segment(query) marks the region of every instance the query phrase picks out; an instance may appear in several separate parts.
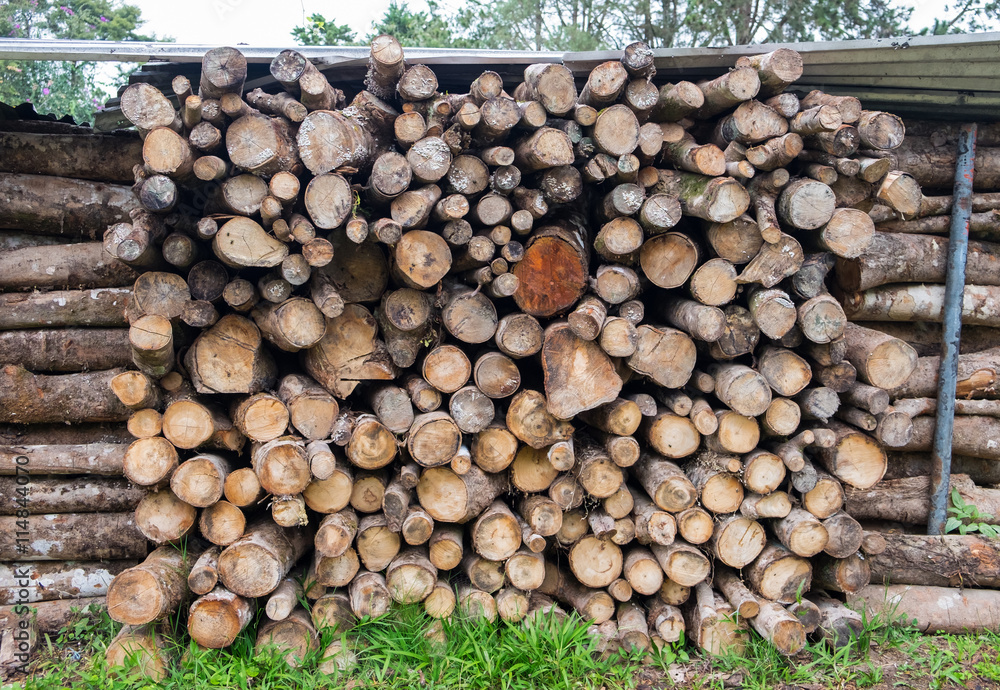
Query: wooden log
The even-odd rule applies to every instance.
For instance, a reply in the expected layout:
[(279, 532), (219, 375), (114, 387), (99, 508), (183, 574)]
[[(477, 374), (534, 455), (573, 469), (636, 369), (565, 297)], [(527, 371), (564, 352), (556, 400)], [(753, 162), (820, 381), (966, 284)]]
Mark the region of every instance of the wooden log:
[[(295, 563), (307, 550), (311, 542), (309, 532), (296, 528), (283, 528), (265, 518), (249, 525), (244, 535), (224, 550), (219, 559), (219, 577), (225, 587), (235, 593), (245, 597), (263, 596), (276, 589)], [(254, 563), (254, 567), (248, 570), (245, 565), (248, 561)]]
[(734, 609), (706, 583), (700, 583), (696, 589), (696, 599), (691, 605), (685, 608), (686, 632), (697, 647), (712, 655), (719, 656), (730, 653), (741, 654), (744, 646), (745, 624), (734, 617)]
[(623, 558), (621, 548), (610, 540), (603, 540), (591, 535), (587, 535), (575, 543), (570, 549), (568, 560), (569, 566), (577, 580), (586, 587), (599, 588), (606, 587), (616, 580), (622, 573)]
[[(144, 492), (123, 479), (113, 478), (87, 477), (54, 479), (43, 476), (32, 476), (26, 484), (21, 478), (0, 477), (0, 515), (29, 514), (33, 515), (63, 513), (95, 512), (112, 513), (126, 512), (137, 505)], [(30, 463), (22, 466), (34, 472), (35, 468)], [(28, 486), (29, 496), (25, 497), (23, 486)]]
[(421, 505), (435, 520), (446, 522), (464, 523), (476, 517), (500, 494), (502, 477), (483, 473), (478, 467), (473, 467), (464, 475), (455, 474), (451, 469), (444, 467), (435, 467), (424, 470), (417, 488), (417, 495)]
[[(851, 488), (847, 490), (845, 511), (858, 520), (888, 520), (909, 524), (920, 524), (925, 523), (930, 510), (929, 497), (930, 477), (917, 476), (885, 481), (865, 490)], [(979, 488), (965, 475), (952, 475), (950, 484), (968, 504), (976, 505), (982, 514), (999, 515), (998, 490)], [(985, 521), (996, 522), (995, 517)]]
[[(877, 232), (868, 251), (853, 259), (838, 261), (837, 279), (844, 291), (859, 292), (890, 283), (908, 282), (923, 283), (941, 283), (945, 279), (941, 262), (947, 253), (948, 240), (944, 238), (881, 232)], [(994, 244), (981, 242), (970, 242), (967, 264), (967, 283), (975, 285), (992, 285), (997, 281), (995, 268), (999, 255)]]
[(176, 541), (189, 532), (194, 525), (197, 515), (196, 509), (180, 500), (168, 488), (146, 494), (135, 509), (135, 525), (145, 538), (157, 544), (163, 544)]
[[(25, 173), (128, 184), (133, 181), (132, 168), (141, 155), (141, 140), (134, 136), (83, 134), (65, 134), (25, 132), (2, 132), (0, 136), (0, 149), (3, 153), (4, 162), (0, 171), (7, 173)], [(168, 105), (166, 109), (158, 110), (156, 116), (162, 119), (144, 123), (155, 126), (172, 124), (174, 116), (173, 108)]]
[[(932, 472), (932, 462), (930, 453), (904, 452), (888, 452), (889, 457), (888, 468), (884, 479), (901, 479), (906, 477), (929, 476)], [(952, 460), (952, 473), (969, 475), (972, 480), (978, 485), (1000, 484), (996, 478), (1000, 476), (1000, 464), (991, 460), (954, 454)]]
[(83, 422), (126, 421), (130, 413), (110, 390), (109, 381), (122, 371), (117, 369), (104, 371), (48, 376), (34, 374), (19, 366), (7, 365), (0, 372), (0, 421), (17, 424), (55, 422), (78, 423)]
[(811, 581), (812, 567), (809, 561), (793, 553), (781, 545), (773, 542), (768, 544), (747, 571), (745, 578), (747, 583), (755, 593), (765, 599), (782, 603), (793, 603), (801, 591), (808, 591)]
[(72, 562), (23, 562), (0, 565), (0, 605), (8, 606), (17, 604), (105, 596), (112, 581), (117, 574), (137, 564), (134, 560), (108, 562), (90, 561)]
[[(545, 329), (542, 356), (548, 412), (558, 419), (570, 419), (580, 412), (615, 400), (621, 388), (622, 383), (611, 362), (597, 344), (580, 338), (573, 332), (569, 323), (558, 322)], [(580, 397), (583, 390), (589, 391), (584, 397)]]
[(169, 659), (168, 642), (156, 632), (154, 626), (131, 626), (125, 625), (110, 642), (105, 653), (105, 662), (112, 668), (131, 668), (133, 663), (142, 675), (154, 681), (161, 680), (167, 676)]
[(220, 649), (230, 646), (239, 634), (252, 620), (255, 607), (253, 601), (239, 596), (219, 586), (191, 603), (187, 622), (188, 631), (194, 641), (203, 647), (214, 649)]
[(67, 372), (91, 369), (110, 369), (129, 365), (127, 333), (124, 329), (84, 328), (54, 330), (25, 330), (0, 332), (0, 363), (19, 364), (32, 371), (50, 371)]
[(256, 655), (267, 649), (278, 651), (286, 664), (293, 668), (300, 666), (308, 656), (318, 645), (318, 637), (308, 612), (304, 608), (298, 607), (288, 617), (279, 621), (267, 621), (258, 629), (255, 650)]
[(956, 634), (995, 628), (999, 614), (996, 594), (994, 590), (955, 589), (914, 585), (893, 585), (887, 586), (879, 584), (866, 587), (855, 593), (848, 595), (848, 604), (855, 607), (862, 605), (869, 616), (883, 614), (903, 615), (908, 622), (915, 620), (920, 631)]
[[(51, 475), (84, 474), (115, 476), (123, 473), (124, 461), (129, 445), (125, 443), (85, 443), (76, 445), (53, 444), (22, 446), (0, 446), (0, 476), (16, 474), (19, 466), (23, 465), (31, 468), (32, 472)], [(17, 458), (27, 458), (18, 462)]]
[(187, 584), (192, 593), (199, 595), (206, 594), (216, 587), (218, 580), (218, 558), (221, 552), (221, 546), (212, 546), (201, 553), (195, 561), (187, 577)]
[(663, 569), (666, 576), (671, 581), (681, 586), (692, 587), (705, 581), (709, 573), (710, 565), (708, 558), (699, 550), (688, 544), (678, 541), (668, 545), (652, 544), (651, 548), (657, 560)]
[(105, 249), (102, 243), (86, 243), (49, 246), (36, 246), (0, 251), (0, 269), (3, 273), (0, 288), (7, 290), (23, 290), (41, 288), (69, 289), (118, 287), (130, 285), (137, 276), (135, 270), (119, 261)]
[(389, 565), (386, 571), (386, 585), (392, 600), (398, 603), (414, 603), (422, 601), (430, 595), (436, 585), (438, 572), (436, 567), (427, 559), (426, 550), (414, 547), (409, 547), (398, 554)]
[(106, 288), (102, 289), (0, 294), (0, 330), (67, 327), (116, 328), (127, 325), (124, 315), (125, 303), (131, 293), (130, 288)]
[(801, 245), (792, 237), (786, 234), (782, 234), (776, 243), (763, 243), (758, 253), (751, 260), (737, 278), (737, 283), (759, 283), (766, 288), (774, 287), (785, 278), (791, 276), (797, 272), (803, 263), (803, 255)]
[(916, 353), (911, 346), (900, 340), (870, 329), (848, 323), (844, 329), (848, 347), (847, 358), (856, 368), (860, 378), (877, 387), (891, 389), (899, 387), (908, 379), (915, 369), (917, 361)]
[(990, 588), (996, 588), (997, 570), (994, 564), (999, 556), (996, 546), (990, 539), (973, 534), (963, 535), (954, 534), (930, 536), (886, 533), (884, 536), (886, 547), (880, 554), (871, 554), (868, 559), (873, 583), (924, 585), (947, 587), (967, 586)]
[(694, 173), (668, 170), (658, 170), (659, 181), (649, 191), (653, 193), (661, 193), (680, 199), (683, 213), (717, 223), (727, 223), (740, 217), (749, 207), (750, 197), (744, 188), (734, 179), (722, 177), (708, 177)]
[(711, 541), (711, 549), (713, 554), (723, 563), (731, 567), (742, 568), (754, 561), (766, 545), (767, 538), (763, 527), (755, 521), (740, 515), (732, 515), (720, 520), (716, 525)]
[[(985, 350), (978, 353), (960, 355), (958, 361), (958, 379), (956, 396), (960, 398), (996, 398), (996, 358), (998, 354), (997, 350)], [(917, 358), (917, 365), (912, 374), (905, 382), (891, 391), (891, 396), (895, 398), (934, 397), (938, 384), (938, 373), (940, 366), (940, 358), (935, 356)]]
[(170, 546), (163, 546), (151, 553), (140, 565), (130, 568), (115, 578), (107, 593), (109, 614), (114, 620), (132, 625), (138, 625), (160, 620), (177, 610), (188, 594), (187, 577), (190, 570), (202, 549), (196, 548), (185, 553)]
[(804, 627), (797, 617), (790, 613), (782, 606), (772, 601), (761, 601), (761, 609), (757, 616), (751, 620), (751, 625), (759, 634), (773, 644), (778, 651), (787, 656), (793, 655), (803, 648), (806, 642), (806, 635)]
[[(526, 247), (524, 257), (515, 267), (513, 273), (518, 277), (520, 286), (514, 297), (520, 309), (532, 316), (548, 317), (565, 310), (574, 304), (582, 294), (587, 285), (587, 265), (589, 258), (589, 244), (586, 231), (581, 224), (569, 220), (563, 220), (539, 228), (534, 231)], [(558, 281), (553, 280), (556, 275), (560, 276)], [(554, 283), (558, 289), (551, 289)]]
[[(998, 453), (989, 442), (998, 420), (994, 417), (982, 416), (957, 416), (955, 422), (955, 429), (953, 437), (953, 447), (957, 453), (968, 456), (990, 459), (997, 459)], [(912, 433), (909, 441), (900, 447), (903, 451), (930, 451), (933, 441), (935, 422), (934, 417), (919, 417), (912, 420)]]
[(0, 188), (8, 201), (0, 214), (0, 227), (38, 234), (81, 236), (98, 240), (110, 224), (129, 221), (129, 213), (140, 205), (128, 186), (103, 184), (89, 181), (41, 175), (0, 173)]
[[(845, 296), (845, 310), (853, 320), (874, 321), (892, 320), (941, 322), (943, 318), (944, 287), (939, 285), (890, 285)], [(994, 327), (1000, 326), (1000, 318), (992, 307), (1000, 291), (996, 286), (983, 286), (967, 285), (963, 292), (962, 322), (967, 324)]]

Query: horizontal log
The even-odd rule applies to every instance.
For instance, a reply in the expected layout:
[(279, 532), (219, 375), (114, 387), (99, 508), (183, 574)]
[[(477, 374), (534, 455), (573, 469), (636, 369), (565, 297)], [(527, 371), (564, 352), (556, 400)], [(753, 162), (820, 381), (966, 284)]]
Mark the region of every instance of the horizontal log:
[[(22, 475), (15, 477), (5, 476), (0, 478), (0, 515), (19, 515), (23, 510), (33, 515), (63, 513), (104, 513), (125, 512), (135, 508), (145, 494), (145, 489), (132, 484), (125, 478), (86, 477), (54, 478), (39, 476)], [(35, 469), (28, 466), (29, 471)]]
[(21, 232), (13, 230), (0, 230), (0, 250), (4, 250), (19, 249), (29, 247), (49, 246), (73, 243), (77, 241), (83, 241), (83, 238), (75, 238), (71, 237), (42, 235)]
[(29, 446), (95, 444), (127, 444), (134, 440), (128, 429), (126, 424), (82, 424), (68, 425), (64, 423), (38, 424), (27, 426), (19, 424), (0, 424), (0, 444)]
[(0, 364), (18, 364), (31, 371), (47, 371), (64, 372), (111, 369), (131, 365), (131, 357), (127, 329), (94, 329), (25, 330), (0, 332)]
[(129, 222), (129, 212), (140, 207), (131, 187), (40, 175), (0, 173), (0, 197), (5, 201), (0, 207), (0, 228), (13, 229), (42, 234), (83, 236), (93, 240), (101, 238), (109, 225), (121, 222)]
[(130, 287), (78, 290), (0, 294), (0, 330), (54, 327), (95, 327), (110, 328), (127, 326), (124, 310), (132, 292)]
[[(955, 417), (951, 445), (954, 453), (993, 460), (1000, 460), (1000, 426), (1000, 419), (995, 417), (962, 415)], [(935, 429), (935, 417), (926, 416), (913, 419), (913, 429), (911, 440), (899, 449), (905, 451), (931, 451)]]
[(103, 596), (115, 575), (125, 569), (137, 564), (137, 560), (117, 560), (113, 561), (83, 561), (17, 562), (0, 564), (0, 605), (10, 605), (20, 602), (35, 602)]
[(109, 135), (87, 134), (54, 134), (23, 132), (0, 132), (0, 173), (23, 173), (129, 184), (133, 181), (132, 167), (142, 158), (142, 142), (134, 133)]
[[(889, 452), (888, 457), (888, 468), (884, 479), (900, 479), (906, 477), (930, 476), (933, 471), (933, 461), (930, 453), (910, 452)], [(968, 475), (971, 479), (979, 485), (1000, 484), (1000, 462), (992, 460), (961, 455), (952, 454), (951, 473)]]
[(0, 516), (0, 561), (38, 561), (84, 559), (97, 560), (101, 559), (116, 560), (144, 558), (147, 550), (146, 538), (138, 531), (132, 512), (122, 513), (47, 514), (21, 518), (14, 516)]
[(93, 475), (120, 476), (123, 471), (123, 460), (128, 447), (127, 443), (94, 443), (90, 444), (70, 445), (0, 446), (0, 476), (13, 476), (17, 474), (62, 475), (84, 474)]
[(883, 533), (886, 549), (878, 554), (870, 554), (867, 558), (871, 571), (872, 583), (940, 586), (945, 587), (974, 587), (1000, 589), (1000, 546), (995, 539), (969, 534), (919, 535)]
[(54, 422), (73, 423), (126, 421), (131, 413), (110, 390), (110, 380), (121, 371), (120, 369), (49, 376), (34, 374), (19, 366), (8, 365), (0, 369), (0, 422), (21, 424)]
[[(886, 520), (908, 524), (926, 524), (930, 508), (930, 477), (922, 476), (883, 481), (868, 489), (846, 488), (845, 510), (854, 518), (860, 520)], [(977, 507), (980, 512), (994, 516), (985, 522), (1000, 524), (1000, 490), (981, 488), (975, 485), (968, 476), (952, 474), (950, 483), (951, 487), (958, 490), (964, 501)]]
[[(838, 259), (836, 270), (837, 281), (842, 289), (849, 292), (863, 291), (889, 283), (945, 283), (949, 239), (919, 235), (907, 235), (876, 232), (869, 250), (855, 259)], [(966, 283), (973, 285), (992, 285), (1000, 283), (1000, 245), (987, 242), (969, 242), (966, 268)]]
[(4, 621), (10, 622), (23, 620), (29, 616), (34, 620), (39, 632), (55, 635), (73, 622), (82, 618), (96, 618), (107, 606), (105, 595), (75, 599), (36, 602), (25, 607), (20, 604), (0, 607), (0, 624)]
[[(892, 152), (896, 169), (908, 171), (924, 189), (952, 190), (954, 182), (954, 174), (958, 153), (955, 145), (934, 146), (934, 140), (922, 137), (907, 136), (901, 146)], [(994, 190), (1000, 188), (1000, 148), (985, 147), (977, 147), (976, 156), (976, 173), (974, 181), (974, 190)]]
[[(1000, 348), (995, 348), (974, 353), (959, 355), (958, 366), (956, 398), (1000, 398)], [(889, 392), (893, 399), (905, 398), (934, 397), (938, 388), (938, 379), (940, 367), (940, 357), (936, 356), (918, 357), (916, 367), (905, 383)]]
[(910, 625), (911, 621), (916, 621), (916, 626), (921, 632), (934, 633), (965, 634), (996, 630), (1000, 623), (1000, 592), (993, 590), (958, 589), (915, 585), (892, 585), (872, 584), (847, 597), (848, 605), (856, 609), (862, 605), (869, 616), (882, 615), (889, 619), (903, 617), (903, 625)]
[[(844, 311), (852, 321), (926, 321), (939, 323), (943, 321), (945, 285), (906, 285), (898, 284), (885, 286), (847, 295), (843, 301)], [(961, 320), (963, 324), (993, 327), (1000, 327), (1000, 286), (988, 286), (966, 285), (963, 294)]]
[(0, 290), (32, 290), (44, 288), (65, 289), (124, 287), (133, 284), (138, 276), (135, 270), (107, 253), (102, 243), (97, 242), (35, 247), (0, 251)]

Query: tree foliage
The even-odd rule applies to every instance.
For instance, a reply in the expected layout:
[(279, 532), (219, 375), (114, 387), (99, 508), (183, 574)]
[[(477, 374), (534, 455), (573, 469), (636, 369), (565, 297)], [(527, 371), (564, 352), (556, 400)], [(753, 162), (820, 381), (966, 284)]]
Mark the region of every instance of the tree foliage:
[[(0, 6), (0, 36), (33, 39), (54, 38), (84, 40), (154, 40), (137, 32), (143, 22), (139, 8), (113, 0), (5, 0)], [(78, 121), (90, 121), (93, 113), (109, 95), (108, 90), (101, 81), (96, 62), (0, 61), (0, 102), (15, 104), (26, 101), (33, 103), (37, 112), (69, 115)]]
[(346, 24), (337, 24), (333, 21), (326, 19), (322, 14), (314, 13), (307, 18), (305, 26), (297, 26), (292, 31), (293, 38), (301, 45), (316, 46), (358, 45), (356, 33)]
[(320, 14), (314, 14), (307, 18), (305, 26), (296, 26), (292, 31), (292, 36), (299, 44), (311, 46), (368, 45), (372, 38), (380, 34), (391, 34), (407, 46), (434, 47), (460, 47), (465, 43), (453, 34), (451, 22), (440, 14), (439, 6), (431, 0), (428, 12), (410, 10), (406, 2), (392, 1), (382, 17), (374, 23), (363, 41), (358, 42), (355, 32), (347, 25), (340, 25)]
[[(448, 12), (432, 1), (428, 12), (414, 12), (403, 2), (393, 1), (381, 20), (375, 23), (368, 39), (379, 33), (392, 33), (406, 46), (576, 51), (619, 48), (634, 40), (643, 40), (655, 48), (721, 46), (753, 43), (876, 38), (914, 34), (937, 34), (987, 30), (1000, 23), (1000, 0), (961, 0), (945, 9), (947, 16), (936, 20), (934, 26), (915, 30), (909, 26), (912, 9), (897, 6), (894, 0), (661, 0), (469, 0), (454, 3), (459, 8)], [(298, 39), (301, 26), (293, 33)]]

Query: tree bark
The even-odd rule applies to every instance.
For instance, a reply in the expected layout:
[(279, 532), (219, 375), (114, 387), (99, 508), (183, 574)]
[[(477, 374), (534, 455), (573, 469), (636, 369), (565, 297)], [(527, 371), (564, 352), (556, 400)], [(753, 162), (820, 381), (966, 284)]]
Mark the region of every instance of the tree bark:
[(7, 202), (0, 213), (0, 228), (41, 234), (82, 236), (93, 240), (101, 238), (109, 225), (130, 220), (129, 213), (140, 206), (130, 187), (67, 178), (38, 175), (0, 173), (0, 189)]
[(949, 588), (912, 585), (886, 585), (879, 584), (866, 587), (855, 593), (848, 595), (847, 602), (853, 607), (863, 605), (869, 616), (881, 614), (903, 615), (909, 620), (916, 620), (916, 626), (923, 632), (941, 632), (951, 634), (962, 634), (994, 629), (1000, 622), (1000, 599), (995, 591), (967, 589), (961, 591)]
[[(884, 481), (866, 490), (847, 489), (845, 510), (854, 518), (860, 520), (887, 520), (909, 524), (926, 524), (930, 509), (929, 495), (930, 477), (918, 476)], [(1000, 514), (1000, 490), (978, 488), (967, 475), (951, 475), (951, 487), (958, 490), (963, 499), (968, 503), (976, 506), (980, 512), (996, 516)], [(985, 522), (995, 522), (999, 519), (994, 517)]]
[(136, 271), (109, 254), (100, 242), (85, 242), (76, 244), (30, 247), (0, 251), (0, 288), (7, 290), (31, 290), (41, 288), (51, 288), (66, 290), (121, 287), (131, 285), (137, 277)]

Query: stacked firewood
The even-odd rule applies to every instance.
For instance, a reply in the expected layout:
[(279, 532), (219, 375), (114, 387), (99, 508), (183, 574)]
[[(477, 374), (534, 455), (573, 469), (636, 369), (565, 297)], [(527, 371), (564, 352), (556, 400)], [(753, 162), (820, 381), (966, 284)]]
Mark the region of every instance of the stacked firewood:
[[(0, 674), (17, 665), (24, 639), (12, 637), (28, 628), (53, 634), (73, 619), (73, 609), (103, 604), (112, 576), (139, 563), (149, 553), (146, 538), (135, 528), (133, 511), (146, 492), (123, 476), (123, 458), (132, 438), (125, 425), (129, 410), (100, 392), (111, 378), (131, 364), (127, 322), (122, 312), (138, 272), (106, 255), (99, 239), (109, 222), (129, 219), (128, 212), (138, 206), (129, 188), (135, 157), (141, 156), (142, 141), (133, 133), (101, 136), (86, 128), (41, 119), (0, 119), (0, 426)], [(21, 395), (22, 403), (12, 406), (11, 395)]]
[[(907, 123), (907, 138), (898, 149), (880, 154), (893, 168), (908, 171), (925, 189), (916, 210), (907, 213), (877, 203), (867, 211), (877, 225), (871, 248), (859, 257), (837, 260), (835, 288), (850, 319), (908, 342), (920, 356), (914, 374), (871, 407), (857, 411), (856, 426), (873, 429), (889, 417), (913, 420), (898, 427), (901, 432), (890, 454), (886, 480), (868, 489), (848, 488), (846, 510), (888, 542), (886, 551), (871, 558), (872, 585), (855, 596), (874, 603), (877, 611), (893, 600), (902, 612), (919, 616), (928, 628), (959, 632), (964, 628), (995, 627), (1000, 619), (1000, 606), (995, 592), (967, 590), (961, 603), (940, 587), (996, 588), (1000, 585), (995, 576), (1000, 557), (995, 540), (973, 534), (930, 537), (920, 535), (928, 521), (932, 447), (935, 431), (942, 320), (956, 161), (959, 150), (959, 125), (913, 120)], [(996, 147), (1000, 138), (994, 124), (980, 124), (978, 130), (965, 285), (952, 448), (951, 487), (990, 524), (1000, 522), (1000, 447), (1000, 391), (997, 387), (1000, 359), (998, 298), (1000, 294), (1000, 192)]]
[[(864, 111), (856, 98), (785, 91), (802, 74), (801, 56), (787, 49), (739, 60), (734, 69), (711, 81), (659, 84), (648, 47), (633, 43), (619, 60), (597, 65), (580, 87), (561, 64), (532, 64), (516, 88), (487, 70), (462, 92), (446, 93), (430, 67), (406, 64), (398, 41), (375, 38), (363, 91), (345, 95), (299, 53), (284, 50), (271, 64), (277, 92), (245, 91), (246, 61), (235, 48), (214, 49), (205, 56), (198, 86), (177, 76), (172, 98), (140, 82), (122, 92), (121, 108), (144, 138), (133, 191), (95, 249), (137, 272), (126, 312), (133, 369), (60, 382), (37, 401), (21, 370), (5, 369), (0, 396), (6, 422), (27, 422), (70, 401), (88, 419), (101, 410), (131, 410), (123, 474), (149, 491), (136, 508), (135, 525), (158, 549), (116, 578), (107, 595), (111, 616), (127, 624), (111, 655), (136, 645), (152, 653), (162, 644), (153, 625), (183, 606), (193, 640), (207, 647), (229, 646), (261, 605), (267, 614), (257, 640), (285, 644), (298, 656), (317, 643), (317, 629), (385, 612), (392, 602), (421, 603), (432, 617), (465, 614), (514, 621), (571, 608), (590, 620), (607, 647), (691, 640), (711, 653), (742, 646), (747, 623), (784, 653), (798, 652), (811, 632), (836, 643), (861, 620), (834, 597), (869, 584), (868, 559), (886, 545), (843, 511), (845, 488), (872, 490), (886, 473), (886, 447), (904, 447), (914, 436), (908, 409), (887, 408), (888, 391), (912, 384), (919, 353), (902, 339), (853, 322), (835, 295), (841, 266), (872, 254), (873, 204), (909, 218), (920, 211), (921, 188), (910, 174), (893, 168), (890, 152), (903, 144), (904, 124), (891, 113)], [(338, 647), (326, 655), (346, 664), (351, 655)]]

